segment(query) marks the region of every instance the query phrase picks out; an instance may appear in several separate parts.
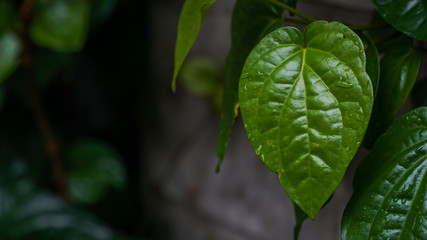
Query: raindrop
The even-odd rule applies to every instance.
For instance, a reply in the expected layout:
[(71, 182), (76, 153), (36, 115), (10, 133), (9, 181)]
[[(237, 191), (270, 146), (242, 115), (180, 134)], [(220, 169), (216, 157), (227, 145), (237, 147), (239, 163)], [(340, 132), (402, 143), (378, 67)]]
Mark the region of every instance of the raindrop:
[(257, 151), (255, 151), (257, 155), (261, 155), (260, 154), (262, 150), (262, 145), (261, 145), (255, 150)]
[(353, 85), (350, 83), (343, 81), (336, 81), (335, 84), (336, 86), (344, 88), (351, 88)]
[(346, 152), (349, 152), (350, 151), (350, 147), (348, 146), (345, 147)]

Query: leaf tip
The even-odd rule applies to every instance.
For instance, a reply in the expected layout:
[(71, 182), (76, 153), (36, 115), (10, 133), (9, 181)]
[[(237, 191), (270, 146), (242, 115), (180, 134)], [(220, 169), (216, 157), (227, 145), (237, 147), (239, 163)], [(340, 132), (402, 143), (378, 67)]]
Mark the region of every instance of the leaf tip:
[(173, 93), (176, 93), (176, 77), (174, 77), (172, 82), (171, 87)]

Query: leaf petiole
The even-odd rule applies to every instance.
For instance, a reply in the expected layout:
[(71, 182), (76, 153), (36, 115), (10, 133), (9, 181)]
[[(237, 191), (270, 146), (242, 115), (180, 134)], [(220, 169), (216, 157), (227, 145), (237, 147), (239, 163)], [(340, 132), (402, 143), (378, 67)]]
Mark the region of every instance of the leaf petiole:
[(280, 7), (292, 13), (309, 22), (313, 22), (317, 20), (297, 10), (296, 9), (289, 6), (288, 5), (277, 0), (264, 0), (270, 3)]
[(385, 23), (381, 24), (377, 24), (365, 25), (355, 25), (353, 26), (349, 25), (349, 28), (355, 31), (358, 30), (372, 30), (377, 29), (390, 28), (391, 26), (389, 24)]

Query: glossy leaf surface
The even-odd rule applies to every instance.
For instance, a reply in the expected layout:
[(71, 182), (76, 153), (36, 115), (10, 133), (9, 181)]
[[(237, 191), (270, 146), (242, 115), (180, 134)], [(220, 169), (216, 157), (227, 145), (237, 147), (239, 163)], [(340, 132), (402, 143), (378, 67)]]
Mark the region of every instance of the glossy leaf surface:
[(30, 29), (30, 37), (37, 45), (49, 48), (55, 51), (70, 52), (78, 51), (82, 49), (86, 41), (87, 29), (89, 22), (90, 6), (90, 2), (86, 0), (39, 0), (35, 10), (35, 14)]
[(407, 0), (409, 1), (401, 0), (373, 0), (374, 5), (381, 16), (390, 24), (395, 28), (400, 31), (412, 37), (417, 39), (427, 41), (427, 5), (425, 0)]
[(19, 64), (20, 61), (19, 58), (21, 50), (21, 44), (19, 38), (15, 34), (11, 33), (7, 33), (3, 34), (0, 34), (0, 84), (8, 77), (12, 74)]
[(420, 52), (409, 45), (403, 45), (399, 44), (390, 49), (383, 58), (380, 64), (381, 72), (379, 88), (375, 101), (370, 122), (364, 141), (364, 145), (371, 149), (375, 141), (392, 123), (397, 113), (403, 106), (413, 86), (417, 76), (421, 57)]
[(190, 50), (196, 39), (201, 27), (202, 23), (209, 8), (217, 0), (186, 0), (184, 4), (181, 12), (178, 26), (178, 30), (176, 43), (175, 50), (175, 55), (174, 72), (172, 84), (172, 90), (175, 91), (176, 85), (176, 79), (183, 63)]
[(366, 58), (366, 71), (369, 76), (371, 80), (374, 94), (374, 98), (376, 96), (379, 84), (380, 74), (380, 69), (379, 56), (378, 51), (374, 43), (370, 37), (368, 35), (364, 34), (360, 34), (361, 40), (363, 41), (365, 50)]
[(414, 110), (404, 115), (391, 125), (387, 132), (379, 138), (370, 154), (360, 164), (355, 174), (353, 187), (354, 192), (344, 213), (342, 224), (342, 240), (361, 239), (427, 239), (427, 179), (426, 175), (427, 165), (427, 108), (423, 107)]
[(110, 187), (119, 188), (117, 189), (124, 187), (126, 175), (124, 168), (122, 165), (121, 158), (115, 150), (107, 144), (93, 140), (81, 140), (70, 149), (67, 156), (67, 165), (70, 190), (71, 195), (74, 200), (81, 203), (90, 204), (94, 203), (104, 197)]
[(243, 119), (248, 136), (257, 154), (271, 171), (278, 173), (281, 184), (292, 200), (313, 220), (319, 210), (332, 194), (340, 182), (362, 139), (368, 123), (373, 101), (373, 97), (371, 81), (365, 71), (365, 56), (363, 44), (359, 37), (345, 25), (335, 22), (318, 21), (309, 25), (302, 35), (298, 29), (290, 27), (278, 29), (267, 36), (256, 46), (246, 61), (239, 84), (239, 97)]
[[(217, 142), (217, 155), (219, 160), (217, 172), (224, 157), (232, 127), (234, 120), (238, 113), (238, 84), (245, 60), (251, 51), (260, 40), (267, 34), (283, 25), (284, 20), (282, 16), (284, 10), (265, 1), (261, 0), (238, 0), (235, 5), (232, 20), (232, 45), (227, 58), (225, 70), (225, 77), (222, 112), (221, 117)], [(288, 2), (282, 0), (281, 2)]]

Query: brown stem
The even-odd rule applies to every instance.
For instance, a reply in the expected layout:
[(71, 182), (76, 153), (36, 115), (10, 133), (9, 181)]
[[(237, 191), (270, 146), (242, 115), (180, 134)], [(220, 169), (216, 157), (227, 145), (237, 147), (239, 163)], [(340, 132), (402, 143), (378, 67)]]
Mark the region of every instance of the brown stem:
[(60, 195), (65, 202), (70, 202), (70, 197), (66, 175), (66, 174), (61, 157), (61, 153), (42, 105), (39, 94), (37, 90), (33, 61), (31, 53), (31, 46), (29, 38), (29, 27), (32, 17), (32, 13), (37, 0), (25, 0), (21, 6), (20, 11), (21, 24), (20, 35), (23, 47), (22, 55), (21, 57), (23, 70), (29, 97), (29, 104), (33, 113), (45, 146), (45, 150), (49, 158), (52, 169), (53, 180)]

